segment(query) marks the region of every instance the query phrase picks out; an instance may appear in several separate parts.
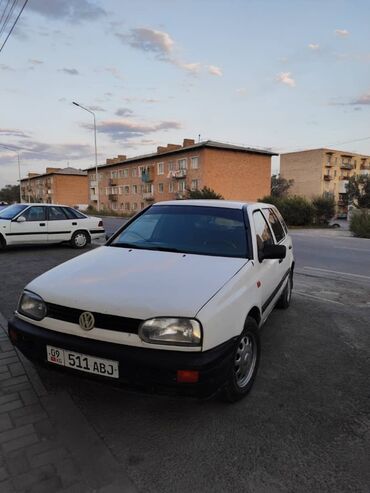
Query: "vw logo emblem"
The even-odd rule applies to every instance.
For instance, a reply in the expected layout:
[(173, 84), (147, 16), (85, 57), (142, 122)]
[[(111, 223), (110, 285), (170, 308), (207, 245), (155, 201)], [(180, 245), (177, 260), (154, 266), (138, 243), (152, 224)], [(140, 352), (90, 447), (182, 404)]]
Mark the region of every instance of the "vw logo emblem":
[(79, 324), (82, 329), (87, 331), (92, 330), (95, 324), (95, 319), (92, 313), (88, 312), (82, 312), (79, 318)]

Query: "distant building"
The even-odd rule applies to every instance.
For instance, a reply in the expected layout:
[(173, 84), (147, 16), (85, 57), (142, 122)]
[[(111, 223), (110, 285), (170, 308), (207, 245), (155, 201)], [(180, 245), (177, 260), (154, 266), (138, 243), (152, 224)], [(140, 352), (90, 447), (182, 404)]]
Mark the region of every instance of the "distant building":
[(47, 167), (45, 174), (29, 173), (27, 178), (21, 179), (21, 191), (22, 201), (26, 202), (49, 203), (62, 204), (72, 206), (82, 205), (88, 206), (88, 185), (87, 172), (77, 169), (69, 167), (63, 169)]
[(346, 188), (349, 177), (359, 174), (370, 174), (370, 156), (324, 148), (288, 153), (280, 155), (280, 177), (287, 179), (293, 179), (294, 183), (289, 190), (289, 195), (299, 195), (311, 199), (316, 196), (329, 195), (333, 196), (335, 200), (338, 213), (346, 213), (348, 208), (348, 199)]
[[(165, 147), (158, 147), (155, 153), (129, 158), (123, 155), (107, 160), (105, 165), (99, 166), (99, 200), (102, 208), (129, 213), (140, 210), (152, 202), (184, 198), (188, 190), (197, 190), (206, 186), (214, 190), (228, 200), (254, 201), (270, 193), (271, 185), (271, 157), (277, 154), (267, 151), (210, 141), (196, 143), (191, 139), (184, 139), (182, 145), (169, 144)], [(98, 193), (95, 168), (88, 168), (90, 204), (96, 207)]]

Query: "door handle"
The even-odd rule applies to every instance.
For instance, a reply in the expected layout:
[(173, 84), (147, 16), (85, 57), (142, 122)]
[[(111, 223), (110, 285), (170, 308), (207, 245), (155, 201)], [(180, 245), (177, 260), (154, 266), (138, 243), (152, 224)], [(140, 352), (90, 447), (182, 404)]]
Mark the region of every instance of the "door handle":
[(72, 225), (75, 226), (78, 224), (76, 222), (72, 222)]
[(40, 226), (46, 226), (46, 224), (44, 223), (39, 223)]

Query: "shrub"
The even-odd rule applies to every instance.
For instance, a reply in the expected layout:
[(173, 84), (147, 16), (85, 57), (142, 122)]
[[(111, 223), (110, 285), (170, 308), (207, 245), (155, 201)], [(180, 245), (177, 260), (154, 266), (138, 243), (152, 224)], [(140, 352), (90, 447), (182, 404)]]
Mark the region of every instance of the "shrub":
[(286, 223), (290, 226), (302, 226), (311, 225), (315, 214), (315, 210), (312, 204), (307, 200), (299, 196), (285, 197), (266, 196), (258, 201), (269, 203), (276, 206), (282, 215)]
[(354, 212), (353, 213), (350, 220), (350, 231), (357, 237), (366, 238), (370, 238), (370, 209), (361, 209)]
[(95, 208), (93, 206), (89, 205), (86, 210), (87, 211), (83, 211), (88, 215), (90, 215), (100, 217), (104, 216), (125, 217), (131, 217), (135, 214), (133, 213), (127, 213), (119, 211), (115, 211), (110, 209), (102, 209), (99, 211)]
[(187, 198), (190, 199), (216, 199), (221, 200), (223, 199), (222, 195), (219, 194), (212, 189), (211, 189), (207, 187), (202, 188), (204, 189), (198, 190), (187, 190)]
[(314, 208), (315, 212), (315, 223), (323, 225), (327, 225), (333, 217), (335, 213), (335, 202), (333, 196), (324, 197), (326, 196), (320, 196), (313, 199), (312, 204)]

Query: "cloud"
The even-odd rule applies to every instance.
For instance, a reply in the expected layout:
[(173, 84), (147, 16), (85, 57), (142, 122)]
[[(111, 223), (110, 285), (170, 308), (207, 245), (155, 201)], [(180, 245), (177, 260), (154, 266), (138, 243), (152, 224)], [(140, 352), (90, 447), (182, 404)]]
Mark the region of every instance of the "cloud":
[(32, 65), (38, 66), (43, 64), (44, 62), (40, 60), (36, 59), (29, 59), (28, 62)]
[(15, 129), (4, 128), (0, 128), (0, 137), (5, 136), (15, 137), (28, 139), (29, 137), (30, 139), (30, 135), (21, 130)]
[(171, 63), (183, 69), (192, 75), (197, 75), (201, 70), (201, 64), (197, 62), (195, 63), (184, 63), (178, 60), (172, 60)]
[(63, 69), (58, 70), (65, 73), (69, 75), (79, 75), (79, 73), (77, 69), (73, 68), (61, 68)]
[(208, 70), (208, 73), (212, 75), (221, 77), (223, 74), (222, 69), (218, 67), (213, 65), (209, 65), (207, 66)]
[(349, 36), (349, 31), (345, 29), (336, 29), (335, 31), (335, 35), (338, 37), (344, 38)]
[(0, 70), (3, 71), (10, 71), (14, 72), (16, 70), (11, 67), (11, 66), (4, 64), (0, 64)]
[(35, 12), (45, 17), (55, 19), (64, 19), (74, 23), (77, 23), (81, 21), (85, 21), (96, 20), (106, 15), (106, 11), (89, 0), (32, 0), (27, 6), (27, 10)]
[[(126, 119), (120, 119), (122, 120), (101, 121), (97, 126), (99, 132), (108, 135), (113, 141), (126, 141), (131, 138), (143, 137), (144, 136), (162, 130), (178, 129), (181, 128), (181, 123), (174, 121), (165, 121), (151, 124), (136, 122)], [(90, 130), (92, 128), (90, 124), (83, 123), (81, 126)]]
[(311, 43), (309, 45), (308, 43), (308, 48), (312, 50), (318, 50), (320, 49), (320, 45), (319, 44)]
[(329, 102), (330, 107), (331, 106), (366, 106), (370, 105), (370, 92), (368, 92), (361, 95), (355, 99), (345, 102), (341, 102), (333, 101)]
[(92, 106), (88, 106), (88, 109), (92, 111), (103, 112), (107, 111), (102, 107), (97, 105), (90, 105)]
[(121, 80), (125, 79), (124, 78), (123, 74), (117, 68), (113, 67), (107, 67), (106, 66), (105, 71), (110, 73), (114, 78)]
[(116, 115), (121, 117), (125, 116), (127, 117), (132, 115), (133, 113), (133, 111), (131, 109), (127, 108), (118, 108), (115, 113)]
[(291, 87), (295, 87), (296, 83), (292, 76), (293, 75), (289, 72), (281, 72), (281, 73), (277, 75), (276, 80), (281, 83), (282, 83)]

